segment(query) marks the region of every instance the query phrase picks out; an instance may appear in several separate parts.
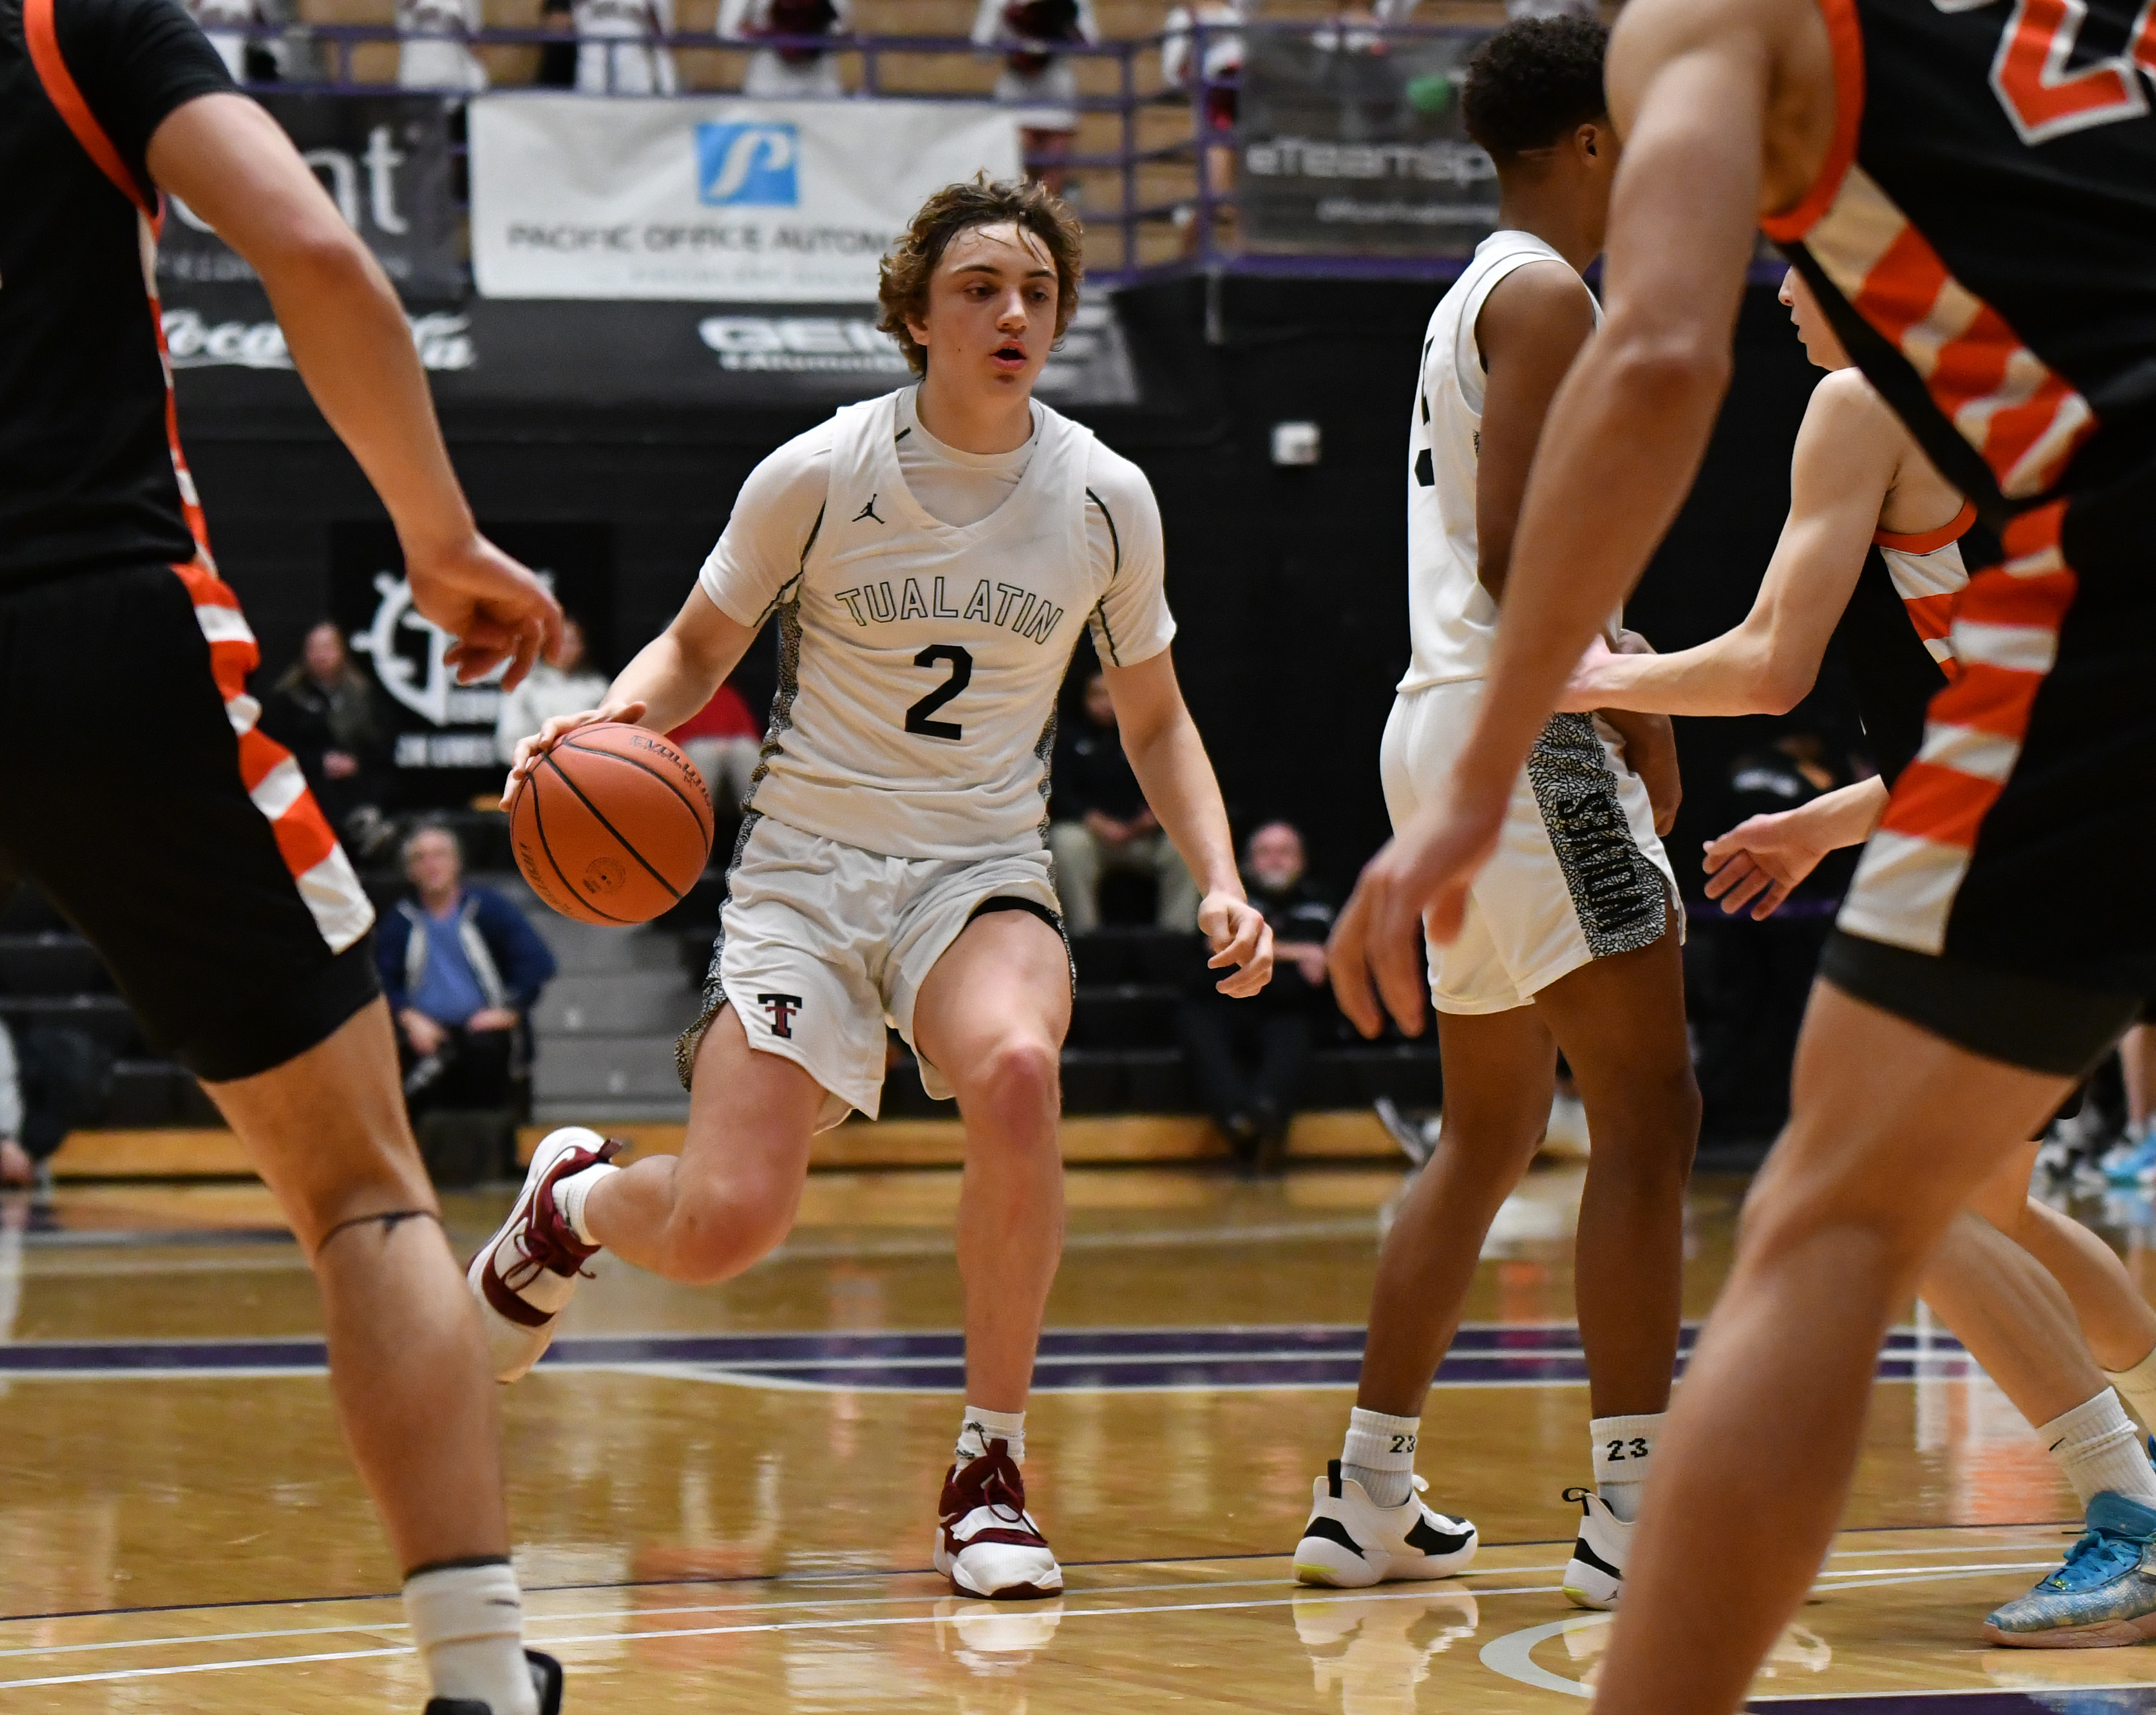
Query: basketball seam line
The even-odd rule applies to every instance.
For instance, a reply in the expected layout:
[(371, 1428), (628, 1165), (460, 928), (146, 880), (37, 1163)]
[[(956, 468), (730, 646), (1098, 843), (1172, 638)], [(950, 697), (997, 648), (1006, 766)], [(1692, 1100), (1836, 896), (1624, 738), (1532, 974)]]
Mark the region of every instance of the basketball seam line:
[[(660, 884), (677, 904), (684, 896), (636, 849), (613, 825), (561, 767), (551, 752), (546, 760), (555, 773), (624, 850)], [(583, 747), (569, 747), (588, 754), (607, 754), (588, 751)]]
[[(526, 777), (525, 786), (531, 791), (533, 822), (540, 848), (571, 900), (619, 926), (633, 927), (631, 920), (619, 918), (585, 901), (553, 855), (544, 832), (542, 797), (535, 785), (536, 775)], [(542, 759), (552, 764), (551, 754)], [(562, 775), (564, 783), (568, 784), (566, 775)], [(562, 774), (557, 767), (554, 772)]]
[[(616, 752), (578, 744), (571, 736), (562, 741), (558, 747), (573, 750), (582, 753), (607, 757), (638, 768), (658, 780), (676, 796), (701, 830), (705, 826), (705, 815), (697, 807), (695, 800), (663, 773), (637, 759)], [(712, 829), (706, 837), (707, 851), (716, 832), (716, 820), (714, 816)], [(693, 763), (686, 763), (693, 769)]]

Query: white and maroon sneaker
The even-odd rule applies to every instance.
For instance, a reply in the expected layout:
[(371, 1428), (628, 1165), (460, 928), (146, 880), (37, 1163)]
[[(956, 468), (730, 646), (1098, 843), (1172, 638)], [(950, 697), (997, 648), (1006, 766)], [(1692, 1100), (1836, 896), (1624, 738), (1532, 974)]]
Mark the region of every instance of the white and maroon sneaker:
[(468, 1286), (481, 1308), (494, 1374), (498, 1383), (517, 1381), (538, 1361), (550, 1343), (558, 1318), (583, 1276), (583, 1266), (601, 1248), (580, 1240), (557, 1207), (552, 1190), (560, 1180), (619, 1154), (627, 1145), (581, 1127), (565, 1127), (547, 1135), (536, 1149), (522, 1189), (506, 1222), (471, 1260), (467, 1270)]
[(995, 1599), (1019, 1599), (1059, 1595), (1063, 1589), (1062, 1574), (1052, 1552), (1025, 1507), (1023, 1478), (1004, 1439), (988, 1440), (984, 1452), (962, 1466), (953, 1462), (942, 1492), (933, 1562), (959, 1595)]

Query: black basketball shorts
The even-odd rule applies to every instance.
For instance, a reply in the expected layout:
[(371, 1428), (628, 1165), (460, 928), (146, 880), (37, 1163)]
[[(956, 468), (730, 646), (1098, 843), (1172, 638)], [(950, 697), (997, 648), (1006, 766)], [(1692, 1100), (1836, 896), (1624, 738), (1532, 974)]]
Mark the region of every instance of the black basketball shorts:
[(2020, 516), (2004, 528), (2005, 563), (1976, 572), (1956, 607), (1952, 635), (1958, 670), (1930, 704), (1922, 749), (1897, 781), (1884, 820), (1866, 850), (1821, 969), (1830, 983), (1984, 1055), (2063, 1076), (2083, 1077), (2156, 991), (2156, 895), (2147, 865), (2156, 845), (2156, 468), (2071, 502), (2054, 502)]
[(271, 1070), (319, 1044), (377, 995), (368, 900), (289, 753), (259, 732), (245, 684), (259, 652), (231, 591), (203, 567), (160, 566), (70, 576), (0, 591), (0, 713), (8, 740), (0, 747), (0, 875), (33, 882), (100, 952), (151, 1045), (208, 1081), (231, 1081)]

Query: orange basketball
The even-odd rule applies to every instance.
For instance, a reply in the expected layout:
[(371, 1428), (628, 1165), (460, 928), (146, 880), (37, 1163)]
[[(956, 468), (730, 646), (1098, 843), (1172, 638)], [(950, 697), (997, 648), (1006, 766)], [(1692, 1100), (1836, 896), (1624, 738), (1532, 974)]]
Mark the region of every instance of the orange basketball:
[(562, 915), (592, 924), (628, 926), (648, 922), (678, 902), (699, 877), (709, 857), (714, 831), (710, 796), (695, 766), (661, 736), (631, 724), (603, 723), (576, 730), (549, 752), (517, 789), (511, 807), (511, 835), (520, 870), (541, 899)]

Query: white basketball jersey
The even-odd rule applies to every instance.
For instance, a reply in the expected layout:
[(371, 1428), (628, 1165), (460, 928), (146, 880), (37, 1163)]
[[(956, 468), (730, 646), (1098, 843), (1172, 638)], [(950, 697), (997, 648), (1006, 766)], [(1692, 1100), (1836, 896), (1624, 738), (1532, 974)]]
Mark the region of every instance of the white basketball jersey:
[(828, 496), (798, 575), (780, 595), (781, 685), (751, 807), (798, 829), (884, 855), (955, 860), (1037, 849), (1042, 843), (1056, 698), (1078, 634), (1107, 589), (1088, 547), (1086, 485), (1092, 432), (1038, 403), (1037, 445), (1015, 489), (989, 516), (968, 526), (947, 525), (925, 511), (906, 485), (895, 448), (897, 394), (844, 408), (836, 413)]
[(1476, 500), (1480, 431), (1486, 377), (1476, 338), (1476, 320), (1490, 293), (1508, 274), (1529, 263), (1552, 261), (1565, 265), (1563, 257), (1542, 239), (1521, 230), (1496, 231), (1479, 245), (1468, 267), (1440, 300), (1429, 323), (1410, 429), (1408, 479), (1410, 665), (1397, 690), (1404, 693), (1440, 683), (1482, 678), (1486, 671), (1497, 618), (1497, 605), (1480, 581)]

